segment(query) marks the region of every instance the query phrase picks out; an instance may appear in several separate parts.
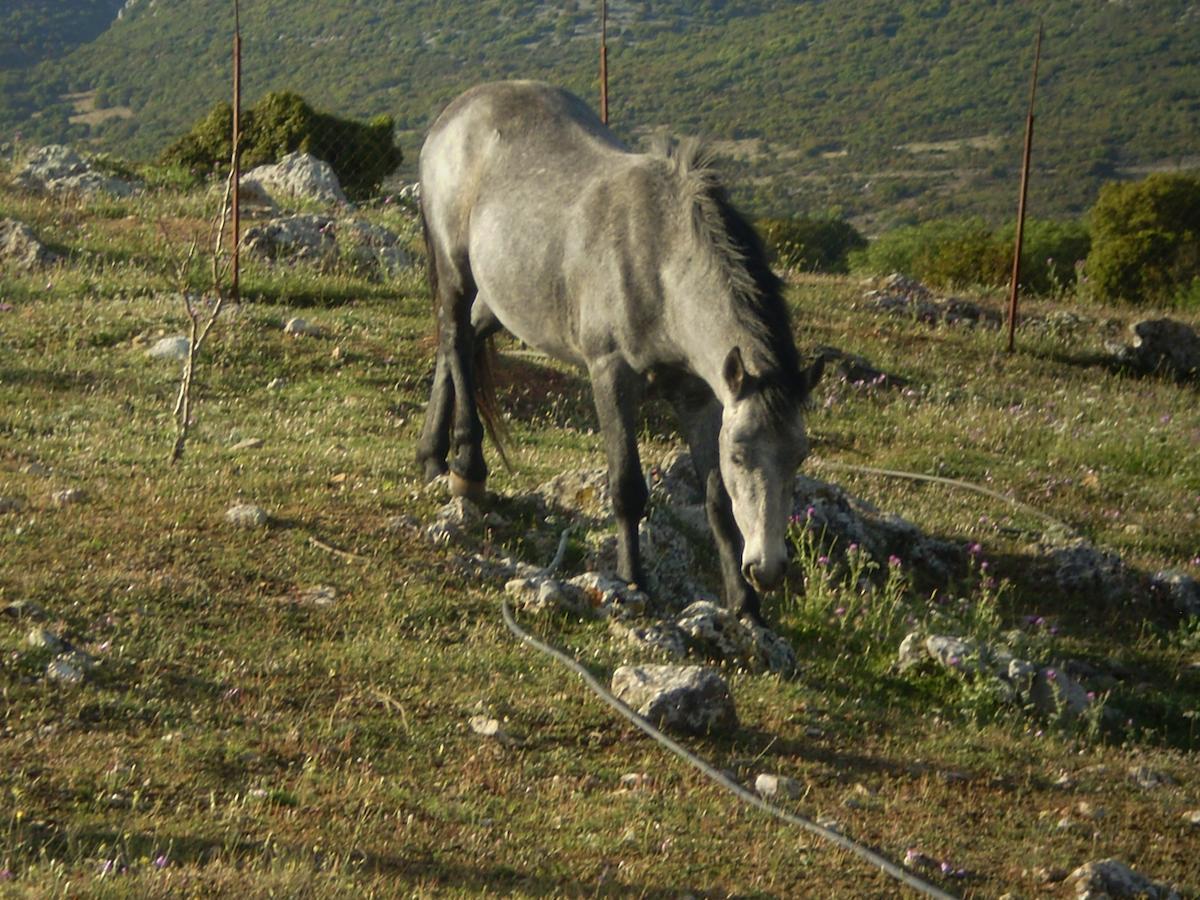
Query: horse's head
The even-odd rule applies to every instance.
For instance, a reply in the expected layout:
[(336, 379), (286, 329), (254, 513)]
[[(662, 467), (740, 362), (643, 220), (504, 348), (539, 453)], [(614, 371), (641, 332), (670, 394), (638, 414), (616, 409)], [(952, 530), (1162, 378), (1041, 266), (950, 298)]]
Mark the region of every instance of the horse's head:
[(810, 391), (822, 375), (823, 361), (819, 360), (803, 372), (757, 376), (746, 369), (739, 349), (735, 347), (725, 360), (723, 375), (731, 400), (724, 407), (719, 438), (719, 470), (732, 504), (733, 517), (743, 538), (742, 575), (760, 592), (778, 586), (785, 572), (787, 559), (785, 536), (792, 498), (795, 471), (809, 452), (802, 411)]

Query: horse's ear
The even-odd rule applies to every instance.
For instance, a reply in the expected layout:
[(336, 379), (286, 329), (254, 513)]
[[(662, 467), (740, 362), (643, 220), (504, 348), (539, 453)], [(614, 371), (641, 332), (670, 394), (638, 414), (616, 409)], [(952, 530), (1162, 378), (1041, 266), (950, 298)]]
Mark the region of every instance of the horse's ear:
[(741, 399), (749, 389), (753, 377), (746, 371), (740, 350), (736, 345), (731, 350), (724, 361), (723, 374), (726, 385), (735, 399)]
[(807, 368), (800, 373), (805, 387), (805, 391), (806, 395), (811, 393), (820, 380), (824, 372), (825, 358), (822, 354)]

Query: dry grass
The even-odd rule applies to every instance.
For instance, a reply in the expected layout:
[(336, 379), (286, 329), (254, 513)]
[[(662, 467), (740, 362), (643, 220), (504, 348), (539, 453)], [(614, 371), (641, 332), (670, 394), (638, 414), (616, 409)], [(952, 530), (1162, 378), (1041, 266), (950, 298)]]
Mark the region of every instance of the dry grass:
[[(176, 365), (147, 360), (144, 347), (160, 334), (182, 333), (183, 315), (160, 273), (172, 257), (156, 222), (172, 219), (199, 230), (209, 199), (162, 194), (124, 203), (71, 204), (24, 198), (0, 187), (0, 213), (27, 219), (71, 258), (48, 274), (0, 276), (0, 317), (0, 493), (26, 505), (0, 517), (0, 604), (31, 599), (47, 609), (49, 627), (101, 661), (84, 685), (64, 686), (43, 678), (48, 653), (24, 642), (33, 622), (0, 618), (0, 893), (22, 896), (674, 896), (895, 897), (896, 887), (842, 853), (741, 809), (586, 698), (581, 687), (512, 643), (498, 620), (498, 586), (464, 574), (451, 549), (431, 546), (393, 518), (429, 519), (440, 501), (421, 489), (411, 460), (429, 373), (427, 304), (418, 273), (389, 286), (346, 274), (246, 268), (247, 302), (220, 325), (199, 384), (198, 419), (185, 461), (168, 465)], [(1095, 609), (1043, 589), (1028, 547), (1006, 529), (1005, 512), (927, 489), (846, 477), (845, 485), (939, 534), (983, 543), (1010, 586), (998, 614), (1007, 628), (1032, 611), (1058, 624), (1053, 652), (1119, 661), (1132, 673), (1113, 698), (1132, 722), (1106, 734), (1057, 730), (935, 675), (901, 678), (887, 671), (888, 648), (863, 649), (862, 638), (793, 599), (775, 598), (767, 607), (806, 664), (797, 680), (730, 673), (744, 728), (734, 738), (693, 743), (721, 766), (794, 775), (810, 789), (798, 805), (901, 860), (910, 847), (970, 874), (942, 883), (972, 897), (1042, 893), (1035, 871), (1115, 855), (1157, 879), (1200, 889), (1194, 830), (1180, 816), (1200, 805), (1195, 725), (1200, 633), (1130, 604)], [(1111, 374), (1094, 360), (1099, 331), (1066, 336), (1023, 334), (1015, 357), (1000, 353), (998, 334), (938, 329), (855, 310), (856, 284), (817, 278), (794, 288), (800, 342), (837, 344), (913, 380), (912, 395), (855, 392), (828, 383), (810, 420), (817, 457), (943, 473), (986, 482), (1057, 514), (1141, 567), (1181, 566), (1196, 575), (1200, 465), (1194, 389)], [(520, 357), (507, 390), (521, 466), (494, 478), (512, 524), (476, 536), (537, 559), (549, 551), (518, 498), (558, 470), (601, 464), (584, 383)], [(604, 672), (624, 658), (602, 625), (557, 621), (539, 627)], [(465, 724), (480, 703), (526, 739), (514, 749), (478, 739)], [(232, 530), (222, 515), (236, 501), (261, 503), (274, 518), (266, 530)], [(1147, 792), (1126, 776), (1135, 762), (1169, 773), (1177, 783)], [(337, 589), (334, 605), (315, 609), (288, 601), (315, 584)], [(293, 339), (280, 326), (300, 309), (327, 337)], [(85, 502), (58, 507), (51, 496), (67, 486), (85, 490)], [(648, 788), (622, 790), (624, 772), (650, 773)], [(351, 561), (310, 544), (309, 536), (367, 559)], [(247, 436), (263, 440), (259, 449), (230, 449)], [(1086, 310), (1099, 319), (1129, 311)]]

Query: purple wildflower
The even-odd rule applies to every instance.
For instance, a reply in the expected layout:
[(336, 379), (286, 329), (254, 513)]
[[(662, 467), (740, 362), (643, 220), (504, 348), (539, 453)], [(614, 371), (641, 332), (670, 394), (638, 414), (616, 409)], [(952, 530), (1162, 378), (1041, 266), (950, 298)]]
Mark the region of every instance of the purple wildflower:
[(968, 549), (969, 554), (973, 557), (978, 557), (982, 552), (982, 548), (981, 544), (977, 543), (972, 543)]
[(889, 567), (898, 567), (902, 564), (902, 560), (898, 556), (894, 555), (890, 555), (888, 559), (888, 563)]
[(839, 618), (845, 615), (846, 611), (846, 607), (839, 607), (834, 610), (834, 615)]
[(161, 869), (167, 867), (169, 864), (169, 860), (166, 854), (161, 854), (153, 860), (153, 865), (157, 868)]
[(1052, 681), (1056, 680), (1057, 676), (1057, 672), (1051, 668), (1045, 669), (1045, 675), (1048, 681)]

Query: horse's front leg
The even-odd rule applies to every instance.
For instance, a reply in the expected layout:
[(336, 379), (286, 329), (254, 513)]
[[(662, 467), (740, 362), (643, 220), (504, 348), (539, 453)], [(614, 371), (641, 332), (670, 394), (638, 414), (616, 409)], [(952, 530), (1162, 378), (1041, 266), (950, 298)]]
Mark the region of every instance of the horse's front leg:
[(589, 371), (594, 399), (605, 445), (608, 466), (609, 486), (616, 523), (618, 544), (618, 576), (627, 582), (646, 587), (641, 562), (637, 527), (644, 514), (648, 497), (648, 490), (641, 469), (636, 438), (636, 420), (641, 397), (642, 380), (620, 356), (610, 355), (589, 363)]
[(450, 377), (449, 355), (444, 352), (439, 341), (429, 402), (427, 406), (422, 431), (418, 442), (416, 458), (426, 480), (431, 480), (449, 471), (447, 461), (450, 445), (450, 428), (455, 398), (453, 384)]
[(694, 467), (706, 494), (706, 513), (717, 549), (725, 606), (739, 616), (748, 616), (762, 624), (759, 595), (741, 573), (741, 561), (744, 542), (733, 516), (731, 502), (720, 475), (718, 464), (718, 439), (722, 410), (721, 406), (705, 385), (681, 384), (669, 396), (691, 454)]

